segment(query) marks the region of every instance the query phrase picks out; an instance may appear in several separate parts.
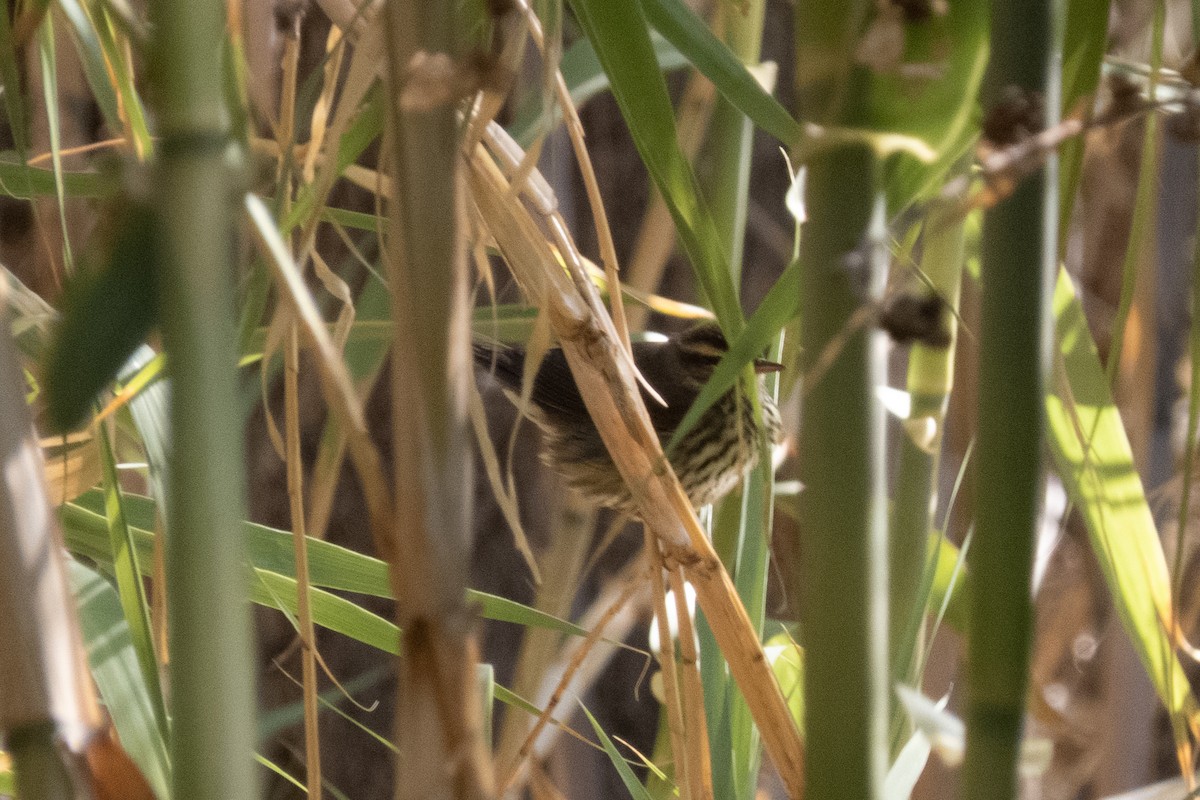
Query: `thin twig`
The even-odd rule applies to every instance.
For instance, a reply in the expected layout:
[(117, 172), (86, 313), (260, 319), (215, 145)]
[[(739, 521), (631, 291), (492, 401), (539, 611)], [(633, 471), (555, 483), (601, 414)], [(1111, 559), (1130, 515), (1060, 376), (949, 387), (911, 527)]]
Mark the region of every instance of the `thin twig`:
[(535, 722), (518, 751), (518, 761), (500, 783), (502, 796), (517, 781), (526, 763), (533, 752), (535, 743), (545, 727), (552, 721), (554, 712), (560, 704), (571, 681), (596, 643), (600, 641), (608, 624), (641, 588), (640, 581), (630, 580), (620, 594), (612, 603), (590, 631), (581, 646), (576, 650), (558, 682), (544, 709)]

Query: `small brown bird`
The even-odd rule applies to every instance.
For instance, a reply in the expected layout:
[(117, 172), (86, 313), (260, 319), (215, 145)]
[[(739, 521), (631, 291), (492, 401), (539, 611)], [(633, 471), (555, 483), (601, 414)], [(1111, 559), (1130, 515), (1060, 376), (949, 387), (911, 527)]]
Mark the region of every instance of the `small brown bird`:
[[(527, 414), (546, 434), (543, 459), (566, 479), (568, 484), (599, 505), (635, 514), (634, 500), (612, 460), (586, 408), (561, 349), (549, 349), (535, 376)], [(752, 405), (739, 384), (710, 407), (676, 447), (669, 460), (692, 504), (697, 507), (712, 503), (730, 492), (762, 455), (761, 440)], [(665, 407), (641, 388), (653, 427), (665, 446), (729, 346), (716, 324), (702, 323), (665, 342), (634, 342), (633, 358), (642, 375), (666, 403)], [(526, 351), (518, 347), (495, 347), (477, 342), (473, 347), (476, 364), (492, 373), (515, 403), (520, 392)], [(766, 391), (760, 392), (767, 447), (782, 441), (782, 425), (778, 409)], [(781, 365), (760, 359), (753, 363), (759, 374), (779, 370)]]

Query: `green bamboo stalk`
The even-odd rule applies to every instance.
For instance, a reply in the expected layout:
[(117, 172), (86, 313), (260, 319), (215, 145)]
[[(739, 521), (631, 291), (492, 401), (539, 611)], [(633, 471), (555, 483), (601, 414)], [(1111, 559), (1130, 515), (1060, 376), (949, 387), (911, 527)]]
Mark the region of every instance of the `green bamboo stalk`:
[[(809, 162), (807, 203), (809, 217), (801, 243), (803, 348), (808, 362), (800, 446), (802, 494), (799, 592), (805, 664), (808, 799), (879, 797), (886, 768), (887, 658), (886, 576), (887, 548), (884, 501), (883, 418), (874, 392), (885, 380), (885, 343), (878, 331), (853, 324), (852, 317), (872, 293), (877, 295), (885, 264), (877, 246), (869, 253), (860, 248), (870, 232), (879, 237), (883, 221), (882, 199), (875, 194), (876, 170), (873, 155), (864, 147), (847, 147)], [(831, 366), (817, 377), (811, 372), (831, 344), (840, 348)]]
[(172, 387), (170, 412), (172, 439), (166, 568), (170, 633), (173, 796), (193, 800), (223, 800), (258, 796), (252, 757), (256, 730), (250, 622), (240, 527), (243, 503), (242, 445), (236, 394), (237, 355), (232, 263), (234, 185), (229, 160), (229, 123), (221, 64), (225, 28), (223, 3), (154, 0), (150, 6), (154, 29), (150, 66), (160, 139), (155, 205), (161, 211), (165, 272), (160, 278), (163, 330)]
[(394, 796), (399, 800), (481, 800), (494, 794), (489, 752), (483, 741), (476, 665), (475, 612), (464, 601), (471, 542), (472, 471), (468, 445), (467, 400), (471, 369), (467, 264), (457, 223), (462, 213), (455, 183), (459, 161), (458, 97), (440, 95), (431, 87), (448, 84), (445, 68), (456, 63), (456, 2), (388, 3), (384, 11), (388, 39), (390, 154), (397, 195), (391, 207), (391, 234), (387, 260), (394, 326), (391, 373), (397, 537), (389, 565), (397, 591), (397, 622), (406, 634), (400, 661), (396, 729), (398, 777)]
[[(1023, 722), (1032, 631), (1031, 572), (1041, 488), (1041, 449), (1051, 327), (1049, 299), (1056, 265), (1057, 183), (1056, 163), (1052, 157), (1044, 168), (1020, 183), (1013, 195), (997, 204), (985, 217), (981, 243), (983, 288), (980, 333), (980, 393), (978, 438), (976, 531), (969, 558), (973, 583), (969, 625), (967, 743), (963, 774), (965, 798), (1007, 800), (1016, 796), (1017, 763)], [(1050, 69), (1051, 7), (1040, 0), (1023, 0), (993, 7), (990, 96), (993, 104), (1007, 86), (1045, 94), (1048, 122), (1058, 109), (1057, 75)]]
[[(911, 684), (915, 679), (916, 656), (926, 606), (920, 591), (927, 561), (927, 548), (936, 496), (936, 480), (947, 402), (953, 382), (956, 318), (946, 309), (942, 319), (953, 339), (949, 347), (934, 347), (920, 343), (913, 344), (909, 357), (907, 385), (912, 407), (901, 438), (889, 537), (890, 617), (890, 655), (893, 680)], [(957, 307), (963, 264), (963, 221), (948, 209), (932, 212), (924, 228), (920, 268), (929, 285), (950, 307)]]
[[(887, 765), (887, 550), (882, 410), (874, 393), (885, 381), (885, 342), (881, 333), (852, 320), (862, 305), (879, 299), (886, 268), (883, 198), (878, 194), (879, 167), (869, 149), (853, 144), (809, 160), (806, 197), (807, 219), (801, 239), (801, 343), (805, 376), (800, 443), (800, 515), (799, 568), (792, 587), (801, 609), (807, 748), (807, 797), (811, 800), (851, 797), (878, 800)], [(796, 6), (796, 84), (799, 103), (808, 121), (823, 125), (869, 125), (868, 91), (870, 76), (852, 57), (872, 4), (812, 1)], [(837, 354), (820, 376), (813, 372), (832, 345)]]

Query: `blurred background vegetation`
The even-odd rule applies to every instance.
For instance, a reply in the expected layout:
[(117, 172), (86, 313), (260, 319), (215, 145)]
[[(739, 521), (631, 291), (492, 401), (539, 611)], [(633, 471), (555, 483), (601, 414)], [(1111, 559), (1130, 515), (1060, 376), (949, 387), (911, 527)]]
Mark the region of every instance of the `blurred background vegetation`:
[[(1137, 0), (986, 3), (981, 0), (461, 0), (457, 2), (8, 0), (0, 29), (0, 258), (18, 361), (3, 378), (28, 401), (45, 461), (45, 486), (5, 469), (14, 550), (48, 554), (37, 564), (5, 558), (4, 639), (29, 669), (0, 664), (0, 697), (58, 701), (1, 704), (0, 795), (190, 798), (275, 797), (779, 798), (1183, 798), (1191, 788), (1200, 717), (1193, 691), (1198, 627), (1193, 466), (1200, 412), (1196, 271), (1200, 3)], [(719, 397), (764, 350), (786, 366), (775, 386), (788, 434), (777, 464), (758, 467), (740, 490), (697, 518), (664, 502), (640, 512), (650, 527), (589, 506), (540, 462), (538, 433), (468, 357), (469, 338), (563, 347), (600, 395), (635, 398), (638, 390), (612, 360), (623, 334), (672, 333), (714, 314), (732, 346), (706, 393)], [(6, 412), (7, 464), (28, 456), (29, 418)], [(632, 465), (661, 453), (632, 427), (617, 440)], [(645, 472), (645, 484), (670, 499), (670, 480)], [(62, 672), (75, 688), (70, 704), (48, 676)], [(583, 331), (605, 345), (575, 356)]]

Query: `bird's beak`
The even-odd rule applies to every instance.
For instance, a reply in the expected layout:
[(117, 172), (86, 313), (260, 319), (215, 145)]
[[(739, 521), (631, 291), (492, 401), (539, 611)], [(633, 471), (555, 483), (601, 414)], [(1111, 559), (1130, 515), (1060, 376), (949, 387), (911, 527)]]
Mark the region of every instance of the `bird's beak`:
[(763, 359), (756, 359), (753, 363), (756, 374), (763, 374), (779, 372), (783, 369), (783, 365), (779, 363)]

